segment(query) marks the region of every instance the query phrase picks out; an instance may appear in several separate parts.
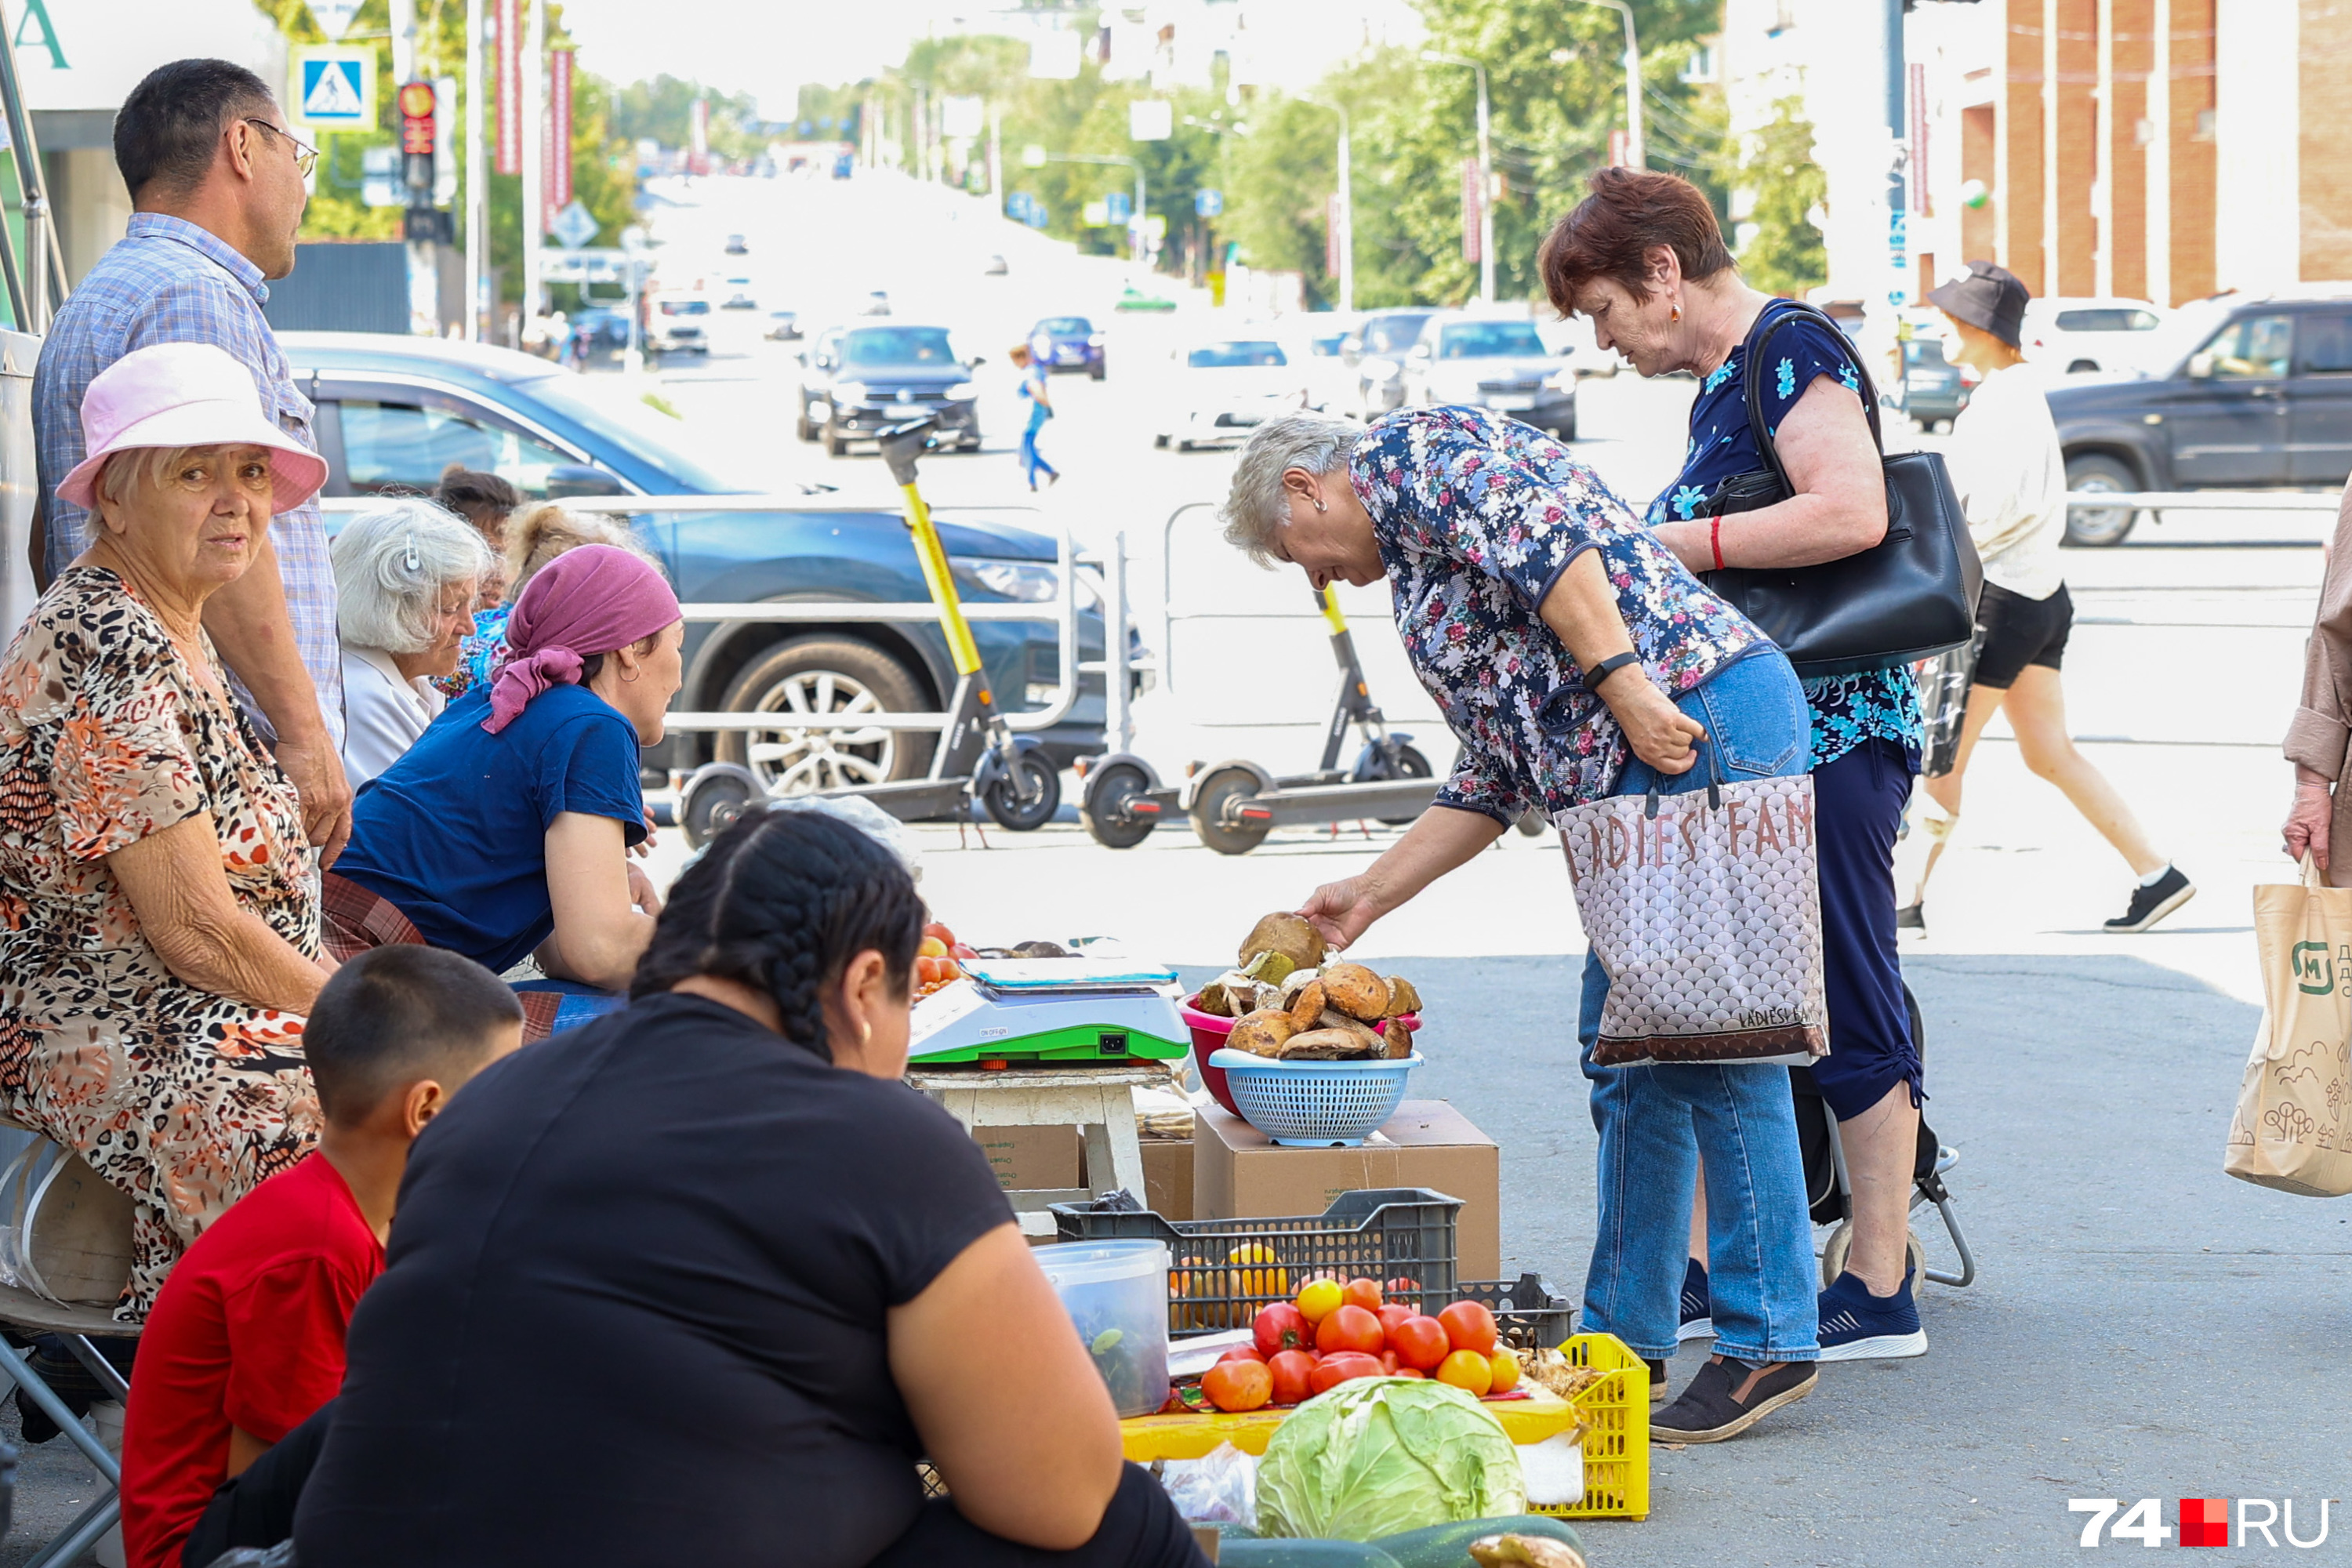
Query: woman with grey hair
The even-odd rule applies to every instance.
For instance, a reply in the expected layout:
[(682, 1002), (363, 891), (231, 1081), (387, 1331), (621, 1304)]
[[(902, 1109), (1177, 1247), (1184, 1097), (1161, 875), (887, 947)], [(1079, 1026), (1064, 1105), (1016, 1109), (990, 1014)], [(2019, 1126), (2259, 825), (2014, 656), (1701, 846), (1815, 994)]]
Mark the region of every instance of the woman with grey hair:
[[(1703, 586), (1597, 477), (1541, 432), (1477, 407), (1409, 407), (1366, 427), (1304, 413), (1264, 424), (1244, 447), (1224, 512), (1227, 539), (1260, 562), (1299, 565), (1316, 587), (1389, 580), (1407, 657), (1462, 746), (1458, 763), (1428, 811), (1365, 872), (1318, 888), (1299, 910), (1337, 948), (1478, 853), (1530, 810), (1559, 823), (1571, 807), (1616, 795), (1684, 790), (1804, 771), (1809, 723), (1801, 685), (1785, 657), (1742, 616)], [(1684, 1441), (1717, 1442), (1812, 1391), (1817, 1352), (1812, 1265), (1801, 1161), (1786, 1071), (1762, 1065), (1595, 1068), (1591, 1057), (1608, 975), (1588, 960), (1581, 1027), (1592, 1115), (1600, 1134), (1599, 1221), (1581, 1316), (1586, 1328), (1612, 1332), (1649, 1362), (1654, 1399), (1663, 1394), (1675, 1344), (1695, 1184), (1704, 1168), (1717, 1354), (1653, 1425)]]
[(352, 520), (331, 546), (337, 584), (346, 726), (343, 765), (355, 789), (381, 773), (403, 754), (439, 713), (446, 701), (433, 681), (456, 670), (480, 579), (494, 566), (490, 550), (470, 522), (422, 499), (396, 499)]

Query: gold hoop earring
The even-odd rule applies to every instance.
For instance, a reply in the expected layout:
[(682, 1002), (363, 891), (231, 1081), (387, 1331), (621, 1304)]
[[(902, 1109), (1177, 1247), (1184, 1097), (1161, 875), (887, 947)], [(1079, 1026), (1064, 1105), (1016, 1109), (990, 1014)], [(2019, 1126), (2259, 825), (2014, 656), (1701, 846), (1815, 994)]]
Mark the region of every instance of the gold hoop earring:
[(640, 674), (632, 674), (623, 671), (618, 678), (623, 683), (634, 683), (640, 679)]

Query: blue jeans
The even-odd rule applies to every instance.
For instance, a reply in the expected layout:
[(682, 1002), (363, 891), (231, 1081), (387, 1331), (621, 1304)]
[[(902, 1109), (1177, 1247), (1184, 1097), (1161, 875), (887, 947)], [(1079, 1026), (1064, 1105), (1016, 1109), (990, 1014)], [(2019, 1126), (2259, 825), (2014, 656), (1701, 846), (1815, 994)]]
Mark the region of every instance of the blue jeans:
[[(1695, 1176), (1703, 1157), (1706, 1185), (1710, 1293), (1717, 1353), (1752, 1363), (1810, 1361), (1818, 1358), (1816, 1292), (1803, 1169), (1786, 1068), (1774, 1066), (1657, 1065), (1616, 1068), (1596, 1067), (1592, 1057), (1610, 979), (1595, 956), (1587, 956), (1578, 1033), (1598, 1141), (1598, 1226), (1580, 1326), (1613, 1334), (1645, 1359), (1674, 1354)], [(1679, 775), (1663, 776), (1637, 759), (1630, 763), (1617, 794), (1681, 794), (1717, 783), (1806, 773), (1810, 721), (1801, 685), (1784, 657), (1772, 650), (1743, 658), (1676, 704), (1708, 731), (1693, 768)]]
[(1033, 409), (1033, 413), (1020, 440), (1020, 458), (1027, 483), (1034, 490), (1041, 473), (1051, 476), (1057, 473), (1038, 451), (1037, 437), (1046, 421), (1043, 409)]

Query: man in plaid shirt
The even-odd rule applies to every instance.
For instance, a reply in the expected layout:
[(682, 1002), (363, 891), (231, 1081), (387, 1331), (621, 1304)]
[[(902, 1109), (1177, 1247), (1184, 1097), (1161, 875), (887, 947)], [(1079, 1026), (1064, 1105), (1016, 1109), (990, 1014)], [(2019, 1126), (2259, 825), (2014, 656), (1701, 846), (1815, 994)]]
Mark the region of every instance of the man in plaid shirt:
[[(311, 402), (299, 391), (262, 310), (269, 279), (290, 273), (314, 151), (294, 139), (268, 88), (250, 71), (225, 60), (187, 59), (156, 68), (132, 91), (114, 121), (114, 154), (136, 208), (125, 237), (101, 258), (58, 310), (39, 356), (34, 384), (46, 583), (85, 550), (100, 524), (94, 514), (56, 498), (54, 485), (86, 456), (79, 405), (90, 380), (125, 353), (159, 342), (192, 341), (217, 344), (249, 367), (267, 414), (314, 451)], [(203, 623), (276, 758), (300, 794), (308, 835), (330, 863), (350, 833), (351, 793), (339, 757), (344, 730), (334, 582), (320, 511), (314, 501), (275, 517), (254, 567), (207, 601)]]

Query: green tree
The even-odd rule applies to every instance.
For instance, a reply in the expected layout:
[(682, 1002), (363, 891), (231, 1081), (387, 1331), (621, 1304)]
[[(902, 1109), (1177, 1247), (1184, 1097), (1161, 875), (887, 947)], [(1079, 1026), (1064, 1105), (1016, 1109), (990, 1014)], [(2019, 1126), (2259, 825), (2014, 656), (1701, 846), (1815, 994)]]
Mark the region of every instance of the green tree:
[(1770, 293), (1799, 297), (1827, 280), (1824, 240), (1808, 215), (1827, 197), (1826, 175), (1813, 160), (1814, 127), (1801, 116), (1800, 100), (1791, 96), (1776, 101), (1772, 121), (1748, 139), (1738, 164), (1739, 184), (1753, 195), (1753, 205), (1748, 221), (1740, 226), (1738, 257), (1743, 276), (1754, 287)]

